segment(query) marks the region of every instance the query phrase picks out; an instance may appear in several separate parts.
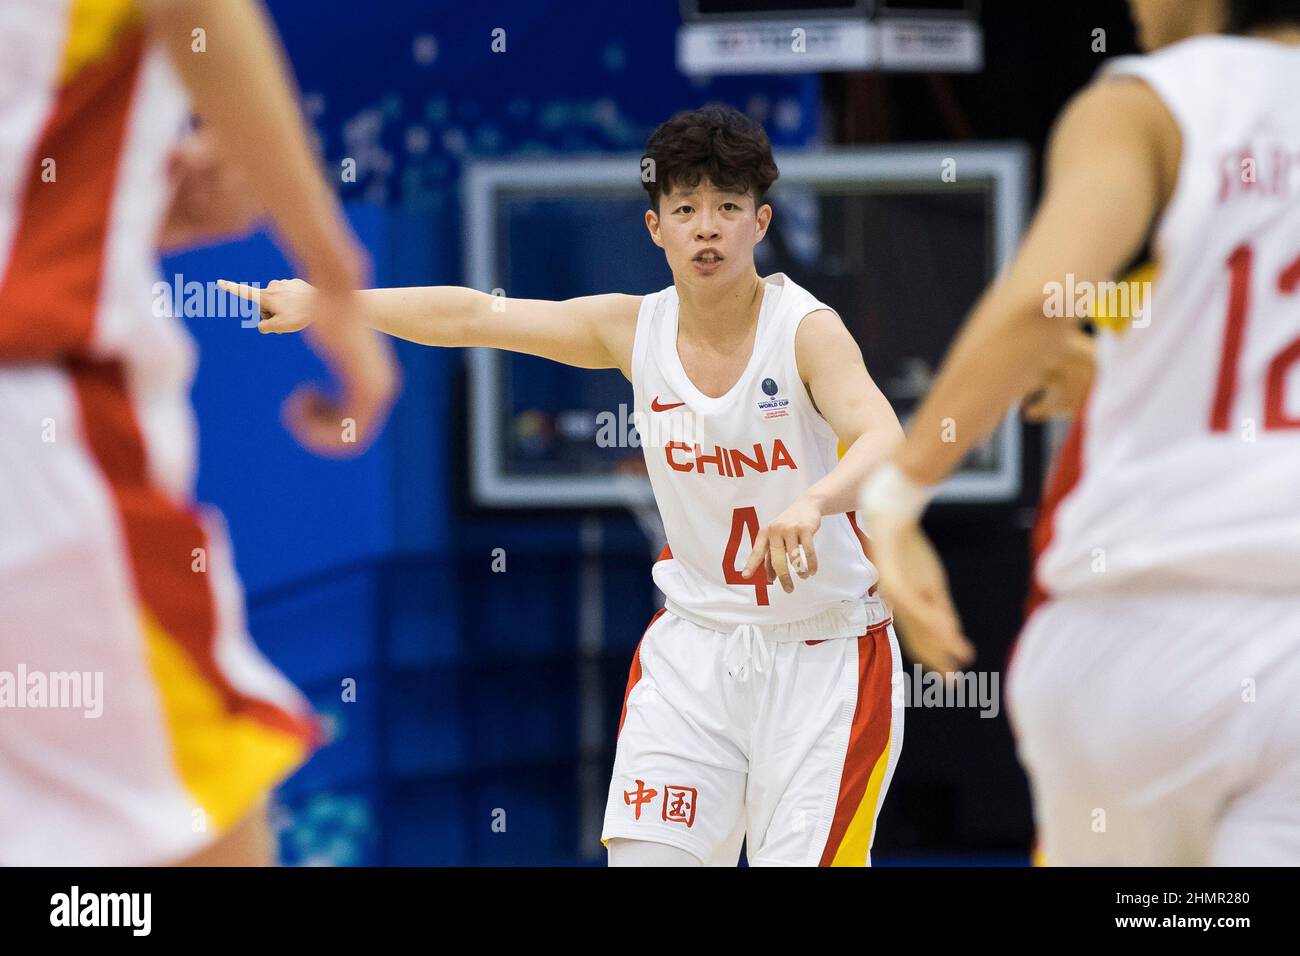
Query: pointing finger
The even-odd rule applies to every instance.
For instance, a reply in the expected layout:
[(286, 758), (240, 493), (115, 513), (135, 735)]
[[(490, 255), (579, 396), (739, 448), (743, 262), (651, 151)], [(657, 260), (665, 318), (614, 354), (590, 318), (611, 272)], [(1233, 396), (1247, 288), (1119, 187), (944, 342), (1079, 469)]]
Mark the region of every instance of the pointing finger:
[(257, 304), (260, 308), (262, 290), (257, 287), (245, 284), (231, 282), (227, 280), (218, 280), (217, 285), (222, 290)]

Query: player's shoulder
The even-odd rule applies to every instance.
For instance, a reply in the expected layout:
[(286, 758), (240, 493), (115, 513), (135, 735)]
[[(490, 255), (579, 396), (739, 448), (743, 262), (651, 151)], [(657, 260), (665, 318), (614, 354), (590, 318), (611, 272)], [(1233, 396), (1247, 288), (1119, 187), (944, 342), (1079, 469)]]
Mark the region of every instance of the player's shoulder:
[(801, 377), (805, 382), (816, 375), (819, 369), (835, 367), (847, 359), (861, 359), (859, 346), (837, 312), (819, 303), (815, 308), (803, 315), (795, 332), (794, 343), (795, 358)]
[(819, 303), (808, 311), (802, 314), (796, 334), (796, 343), (802, 338), (805, 341), (818, 341), (837, 338), (847, 331), (841, 318), (836, 311)]
[(779, 290), (779, 300), (776, 311), (783, 316), (785, 321), (801, 324), (807, 317), (815, 312), (827, 312), (834, 316), (835, 312), (831, 307), (822, 302), (811, 292), (798, 284), (783, 273), (776, 273), (763, 278), (766, 284)]
[(1256, 62), (1262, 51), (1259, 44), (1243, 37), (1219, 34), (1210, 34), (1190, 37), (1148, 53), (1114, 57), (1105, 62), (1088, 85), (1071, 100), (1062, 114), (1101, 127), (1123, 128), (1127, 124), (1145, 124), (1157, 133), (1167, 132), (1178, 120), (1187, 105), (1223, 89), (1221, 75), (1226, 68), (1238, 73)]
[(795, 351), (801, 358), (806, 352), (838, 347), (851, 338), (838, 313), (808, 290), (799, 285), (782, 273), (766, 277), (765, 281), (778, 285), (781, 289), (780, 311), (785, 314), (783, 321), (793, 326)]
[(1181, 141), (1181, 131), (1178, 121), (1162, 93), (1142, 73), (1102, 72), (1089, 84), (1073, 96), (1062, 110), (1053, 128), (1049, 150), (1052, 161), (1064, 159), (1095, 163), (1099, 157), (1107, 157), (1119, 162), (1128, 161), (1130, 153), (1142, 152), (1154, 156), (1177, 157)]
[(1073, 131), (1105, 135), (1106, 131), (1121, 130), (1163, 116), (1168, 116), (1168, 111), (1159, 92), (1142, 74), (1116, 71), (1101, 73), (1069, 100), (1056, 121), (1056, 134)]

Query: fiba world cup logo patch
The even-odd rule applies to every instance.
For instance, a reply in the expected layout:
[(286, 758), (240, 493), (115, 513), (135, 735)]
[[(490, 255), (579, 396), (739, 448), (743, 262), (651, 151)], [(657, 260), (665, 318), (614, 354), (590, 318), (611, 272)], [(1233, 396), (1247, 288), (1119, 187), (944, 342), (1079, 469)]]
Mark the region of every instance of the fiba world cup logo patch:
[(756, 405), (764, 420), (768, 420), (787, 417), (789, 413), (788, 407), (789, 399), (775, 397), (780, 390), (774, 378), (764, 378), (761, 384), (761, 389), (767, 397), (758, 401)]

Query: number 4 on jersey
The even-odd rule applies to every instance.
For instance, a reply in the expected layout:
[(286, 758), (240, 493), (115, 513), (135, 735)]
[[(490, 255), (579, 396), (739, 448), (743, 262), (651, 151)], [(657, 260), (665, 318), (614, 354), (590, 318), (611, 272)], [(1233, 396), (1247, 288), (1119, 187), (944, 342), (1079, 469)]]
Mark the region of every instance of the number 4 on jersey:
[(760, 607), (769, 605), (766, 563), (760, 565), (751, 579), (745, 579), (742, 575), (742, 568), (736, 568), (737, 559), (743, 531), (748, 530), (751, 550), (761, 529), (754, 506), (733, 509), (730, 536), (722, 560), (723, 579), (729, 584), (754, 587), (756, 602)]

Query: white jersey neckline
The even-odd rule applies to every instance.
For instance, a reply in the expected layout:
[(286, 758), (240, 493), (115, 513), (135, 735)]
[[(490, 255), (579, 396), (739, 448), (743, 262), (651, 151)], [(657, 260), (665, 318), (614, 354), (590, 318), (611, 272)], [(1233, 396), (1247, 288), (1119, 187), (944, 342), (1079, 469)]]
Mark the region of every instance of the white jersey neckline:
[(780, 300), (780, 294), (784, 290), (786, 277), (782, 272), (761, 278), (764, 288), (751, 352), (743, 369), (735, 383), (723, 395), (714, 397), (704, 394), (691, 380), (686, 372), (677, 347), (680, 316), (680, 302), (675, 285), (671, 287), (673, 299), (667, 335), (671, 347), (667, 351), (667, 372), (674, 385), (691, 404), (703, 411), (716, 411), (731, 403), (750, 379), (756, 363), (762, 359), (765, 351), (766, 337), (772, 326), (771, 316)]

